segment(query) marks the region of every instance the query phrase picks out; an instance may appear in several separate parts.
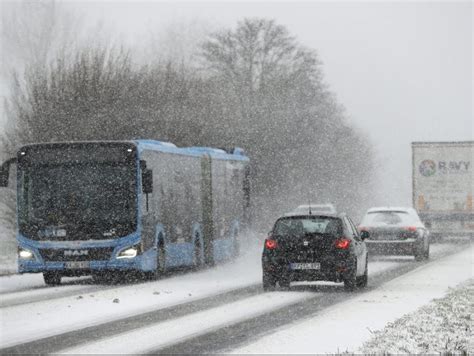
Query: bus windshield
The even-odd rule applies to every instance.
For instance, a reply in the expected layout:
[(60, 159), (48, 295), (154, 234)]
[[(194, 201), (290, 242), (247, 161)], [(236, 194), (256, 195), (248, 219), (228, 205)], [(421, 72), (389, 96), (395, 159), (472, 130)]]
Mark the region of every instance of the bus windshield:
[[(75, 164), (33, 165), (24, 168), (20, 173), (21, 180), (19, 206), (19, 222), (20, 230), (31, 238), (72, 240), (121, 236), (130, 233), (135, 229), (136, 221), (136, 176), (133, 166), (125, 163), (111, 163), (84, 162)], [(63, 233), (51, 236), (50, 228), (62, 228)]]

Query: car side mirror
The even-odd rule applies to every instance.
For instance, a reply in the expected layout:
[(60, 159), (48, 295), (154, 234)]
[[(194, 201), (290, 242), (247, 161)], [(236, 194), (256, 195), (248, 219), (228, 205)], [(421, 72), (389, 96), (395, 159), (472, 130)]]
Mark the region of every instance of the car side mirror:
[(153, 173), (151, 169), (145, 169), (142, 173), (142, 189), (143, 193), (148, 194), (153, 192)]
[(370, 233), (368, 231), (364, 230), (360, 232), (360, 236), (362, 240), (368, 239), (370, 237)]

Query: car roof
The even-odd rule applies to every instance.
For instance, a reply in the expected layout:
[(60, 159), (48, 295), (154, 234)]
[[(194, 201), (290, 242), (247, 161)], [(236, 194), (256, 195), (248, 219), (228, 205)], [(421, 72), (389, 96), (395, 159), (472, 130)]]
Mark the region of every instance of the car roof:
[(367, 213), (382, 212), (390, 212), (388, 211), (401, 212), (412, 213), (416, 212), (415, 209), (414, 209), (410, 207), (373, 207), (369, 209), (368, 208)]
[(310, 204), (306, 204), (300, 205), (294, 209), (290, 212), (288, 213), (299, 213), (303, 210), (307, 210), (309, 213), (309, 210), (314, 211), (321, 211), (333, 213), (336, 213), (336, 209), (333, 204), (329, 203), (319, 204), (308, 203)]
[(307, 204), (299, 205), (298, 208), (307, 208), (311, 206), (312, 207), (333, 207), (333, 204), (328, 203), (320, 204), (322, 203), (315, 204), (317, 203), (311, 203)]
[(327, 212), (316, 212), (311, 214), (307, 213), (301, 213), (289, 212), (278, 218), (279, 219), (289, 217), (299, 217), (303, 218), (308, 217), (313, 217), (317, 216), (326, 217), (341, 217), (345, 215), (346, 214)]

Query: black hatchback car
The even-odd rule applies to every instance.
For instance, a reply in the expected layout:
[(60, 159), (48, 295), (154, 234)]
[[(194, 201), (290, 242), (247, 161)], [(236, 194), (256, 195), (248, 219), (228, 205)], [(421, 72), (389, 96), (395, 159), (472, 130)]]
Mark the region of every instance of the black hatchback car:
[(273, 228), (265, 242), (262, 256), (263, 284), (264, 290), (272, 290), (277, 284), (283, 288), (289, 288), (292, 281), (321, 281), (344, 282), (345, 289), (351, 291), (357, 288), (362, 288), (366, 286), (368, 281), (368, 258), (367, 247), (350, 218), (343, 214), (339, 215), (325, 214), (306, 214), (280, 217), (275, 223)]

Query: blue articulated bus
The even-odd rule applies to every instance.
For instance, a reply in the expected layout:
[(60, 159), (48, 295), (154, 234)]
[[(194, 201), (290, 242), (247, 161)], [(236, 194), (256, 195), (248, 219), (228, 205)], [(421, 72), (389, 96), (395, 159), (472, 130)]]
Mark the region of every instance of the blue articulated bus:
[(20, 273), (42, 272), (46, 284), (59, 284), (63, 276), (91, 275), (99, 280), (106, 275), (119, 275), (120, 271), (139, 272), (151, 277), (164, 273), (169, 267), (210, 265), (236, 256), (239, 251), (239, 236), (248, 221), (250, 198), (248, 159), (242, 149), (236, 148), (230, 152), (220, 149), (201, 147), (179, 148), (170, 143), (150, 140), (127, 141), (75, 142), (34, 144), (21, 147), (16, 157), (5, 162), (0, 172), (0, 186), (8, 186), (10, 164), (17, 163), (18, 268)]

